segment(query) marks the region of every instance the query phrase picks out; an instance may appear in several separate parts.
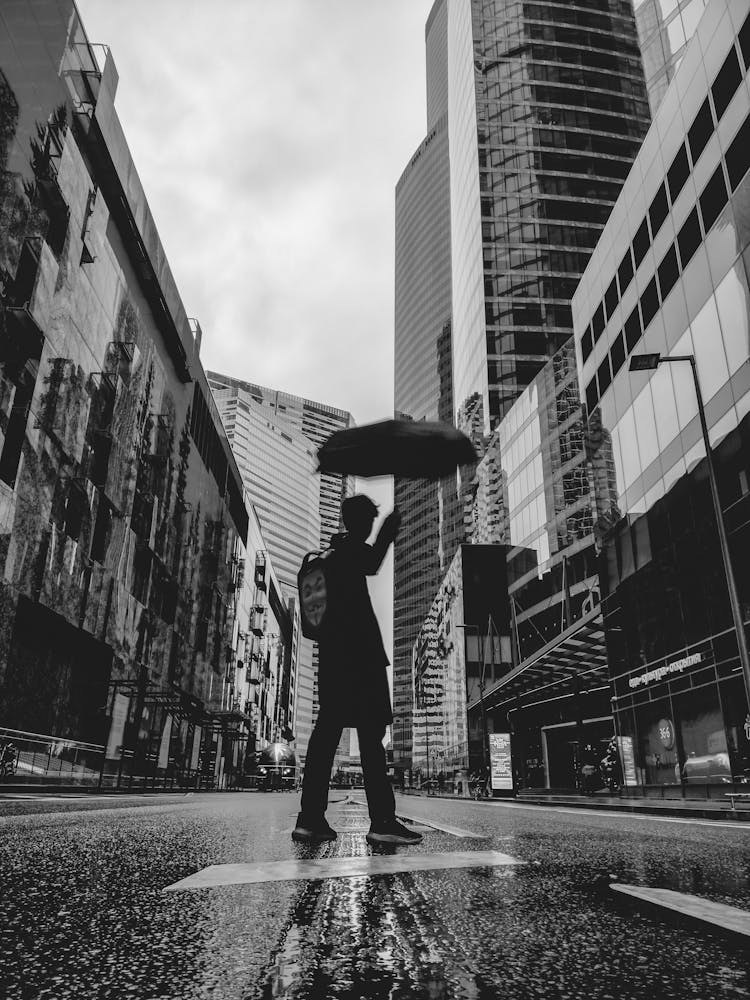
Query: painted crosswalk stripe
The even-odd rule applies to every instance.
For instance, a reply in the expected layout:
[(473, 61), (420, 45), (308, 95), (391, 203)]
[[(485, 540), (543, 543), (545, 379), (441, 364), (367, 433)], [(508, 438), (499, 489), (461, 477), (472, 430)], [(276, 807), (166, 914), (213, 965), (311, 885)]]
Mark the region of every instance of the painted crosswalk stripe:
[(424, 853), (406, 853), (391, 855), (378, 855), (290, 860), (269, 862), (212, 865), (167, 887), (163, 891), (176, 891), (186, 889), (202, 889), (229, 885), (262, 883), (306, 879), (346, 878), (462, 868), (512, 866), (521, 865), (525, 863), (504, 853), (493, 851), (478, 852)]
[(636, 886), (614, 883), (609, 887), (617, 892), (668, 910), (721, 928), (750, 938), (750, 911), (719, 903), (696, 896), (667, 889)]
[(412, 829), (411, 824), (421, 824), (425, 826), (456, 837), (463, 838), (469, 838), (485, 840), (490, 839), (487, 835), (482, 834), (438, 822), (432, 819), (427, 819), (423, 817), (416, 817), (400, 813), (398, 818), (409, 823)]

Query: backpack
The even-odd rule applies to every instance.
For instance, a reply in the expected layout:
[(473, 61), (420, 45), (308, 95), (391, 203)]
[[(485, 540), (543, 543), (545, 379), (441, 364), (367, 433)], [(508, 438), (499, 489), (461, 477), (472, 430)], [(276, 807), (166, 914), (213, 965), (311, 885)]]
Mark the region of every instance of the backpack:
[(330, 618), (330, 607), (331, 591), (328, 575), (333, 548), (322, 551), (309, 552), (304, 557), (297, 578), (302, 634), (309, 639), (318, 640), (323, 636), (327, 622)]

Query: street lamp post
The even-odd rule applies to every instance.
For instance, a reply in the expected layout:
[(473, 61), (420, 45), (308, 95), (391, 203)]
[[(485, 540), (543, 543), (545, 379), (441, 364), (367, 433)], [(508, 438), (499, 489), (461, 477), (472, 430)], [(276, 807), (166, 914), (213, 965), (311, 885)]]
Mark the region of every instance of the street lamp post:
[(695, 358), (693, 354), (665, 357), (657, 353), (631, 356), (629, 371), (655, 370), (661, 363), (690, 362), (697, 402), (699, 419), (705, 448), (711, 492), (725, 575), (736, 636), (748, 707), (750, 713), (750, 659), (738, 591), (732, 565), (728, 541), (719, 494), (704, 407)]

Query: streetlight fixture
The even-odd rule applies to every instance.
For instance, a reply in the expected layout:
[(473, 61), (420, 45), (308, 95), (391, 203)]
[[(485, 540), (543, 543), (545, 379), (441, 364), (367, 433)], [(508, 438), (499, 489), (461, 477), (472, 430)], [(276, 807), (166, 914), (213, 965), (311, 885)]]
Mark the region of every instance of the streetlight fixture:
[(632, 355), (630, 362), (629, 371), (655, 370), (662, 363), (690, 362), (697, 402), (699, 419), (705, 448), (710, 485), (726, 581), (736, 636), (748, 708), (750, 714), (750, 660), (741, 607), (730, 555), (727, 535), (720, 500), (707, 424), (695, 357), (691, 354), (665, 357), (657, 353), (651, 354)]

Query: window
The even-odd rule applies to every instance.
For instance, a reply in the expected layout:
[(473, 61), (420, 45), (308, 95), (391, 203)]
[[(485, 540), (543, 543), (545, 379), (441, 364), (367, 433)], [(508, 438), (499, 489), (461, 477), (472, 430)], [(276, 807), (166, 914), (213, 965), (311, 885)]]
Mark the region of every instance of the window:
[(684, 270), (702, 241), (702, 237), (698, 219), (697, 208), (693, 208), (679, 232), (677, 239), (682, 269)]
[(621, 331), (613, 341), (610, 351), (612, 377), (615, 377), (624, 363), (626, 354), (623, 332)]
[(630, 247), (628, 247), (618, 269), (618, 276), (620, 291), (621, 297), (629, 285), (634, 275), (634, 271)]
[(663, 258), (658, 268), (658, 274), (659, 286), (662, 302), (664, 301), (675, 284), (679, 275), (679, 267), (675, 245), (673, 244), (669, 249)]
[(720, 120), (738, 87), (742, 79), (742, 75), (735, 49), (732, 47), (724, 63), (718, 73), (711, 88), (717, 121)]
[(595, 312), (592, 319), (592, 327), (594, 342), (597, 342), (603, 331), (605, 323), (602, 304), (600, 303)]
[(586, 389), (586, 401), (589, 414), (593, 412), (598, 402), (598, 392), (596, 382), (596, 376), (594, 376), (590, 382)]
[(647, 220), (644, 218), (635, 235), (633, 242), (633, 252), (636, 268), (639, 266), (647, 251), (650, 244), (650, 239), (648, 229)]
[(667, 179), (670, 197), (672, 204), (674, 204), (688, 177), (690, 172), (690, 168), (685, 145), (683, 144), (675, 156), (667, 173)]
[(656, 282), (656, 276), (653, 276), (649, 282), (640, 299), (643, 324), (644, 331), (659, 310), (659, 300)]
[(744, 175), (750, 167), (750, 115), (742, 125), (730, 145), (725, 157), (730, 184), (732, 191), (736, 190)]
[(688, 132), (688, 141), (693, 164), (697, 162), (702, 152), (710, 139), (714, 127), (708, 98), (706, 98), (700, 108)]
[(616, 278), (613, 278), (605, 294), (605, 306), (608, 320), (611, 318), (618, 303), (618, 295)]
[(607, 356), (606, 354), (598, 369), (598, 379), (600, 394), (604, 393), (611, 383), (611, 373), (608, 354)]
[(739, 32), (738, 38), (746, 69), (750, 72), (750, 16), (748, 16)]
[(668, 212), (668, 206), (665, 186), (662, 182), (649, 208), (649, 217), (652, 235), (655, 237), (667, 216)]
[(593, 349), (593, 343), (591, 327), (590, 325), (584, 333), (581, 339), (581, 347), (582, 359), (585, 364)]
[(703, 220), (705, 233), (709, 230), (718, 217), (728, 200), (728, 194), (724, 178), (722, 164), (720, 163), (705, 186), (699, 198), (701, 213)]
[(630, 353), (634, 348), (642, 336), (642, 332), (639, 313), (637, 304), (626, 321), (624, 329), (627, 352)]

